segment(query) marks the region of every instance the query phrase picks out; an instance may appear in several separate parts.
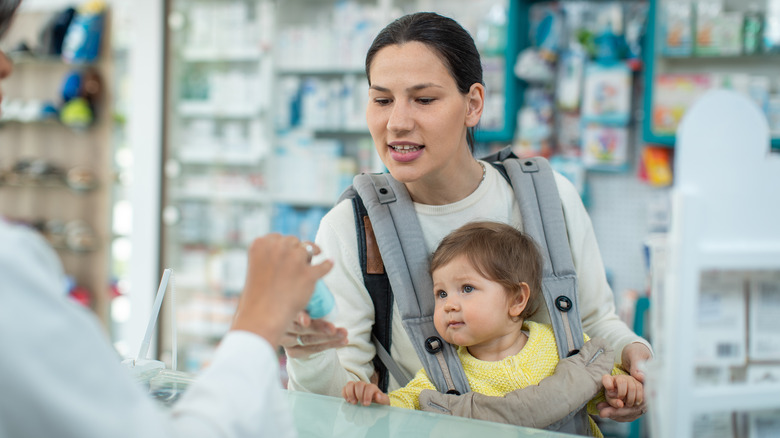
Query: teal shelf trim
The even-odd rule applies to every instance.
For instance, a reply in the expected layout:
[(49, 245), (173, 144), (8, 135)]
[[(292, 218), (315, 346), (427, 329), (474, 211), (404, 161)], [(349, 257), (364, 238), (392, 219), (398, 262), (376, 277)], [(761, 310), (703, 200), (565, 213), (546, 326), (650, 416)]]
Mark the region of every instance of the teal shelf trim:
[[(643, 57), (645, 68), (645, 93), (643, 107), (644, 116), (642, 122), (642, 137), (645, 143), (674, 148), (676, 139), (674, 135), (666, 134), (657, 134), (652, 131), (652, 124), (653, 112), (652, 114), (655, 77), (655, 54), (661, 50), (656, 48), (656, 42), (657, 6), (660, 0), (649, 0), (649, 4)], [(769, 141), (773, 152), (780, 153), (780, 138), (773, 138)]]
[(520, 84), (520, 80), (514, 75), (514, 64), (520, 47), (526, 47), (528, 43), (527, 29), (528, 17), (528, 5), (521, 0), (509, 0), (507, 31), (507, 42), (505, 50), (505, 95), (504, 114), (505, 120), (503, 129), (497, 130), (481, 130), (478, 126), (474, 136), (477, 142), (511, 142), (514, 137), (516, 126), (516, 116), (519, 106), (520, 97), (524, 91), (524, 87)]

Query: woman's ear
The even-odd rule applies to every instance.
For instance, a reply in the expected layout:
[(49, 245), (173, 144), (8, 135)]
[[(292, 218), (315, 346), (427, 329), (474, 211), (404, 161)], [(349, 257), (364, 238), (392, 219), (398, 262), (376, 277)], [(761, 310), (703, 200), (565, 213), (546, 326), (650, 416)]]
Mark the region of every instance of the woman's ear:
[(515, 318), (520, 316), (525, 309), (528, 303), (530, 296), (530, 288), (528, 284), (524, 282), (518, 283), (518, 290), (514, 297), (513, 297), (509, 307), (509, 313), (510, 317)]
[(484, 107), (485, 87), (481, 84), (475, 82), (470, 88), (466, 97), (468, 107), (466, 115), (466, 127), (473, 127), (477, 125), (481, 117)]

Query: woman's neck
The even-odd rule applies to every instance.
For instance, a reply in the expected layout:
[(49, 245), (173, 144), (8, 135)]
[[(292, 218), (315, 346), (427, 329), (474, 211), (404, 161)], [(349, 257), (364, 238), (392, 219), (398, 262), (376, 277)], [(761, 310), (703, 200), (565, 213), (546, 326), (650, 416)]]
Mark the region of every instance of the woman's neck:
[(482, 165), (469, 155), (467, 159), (459, 160), (436, 174), (429, 174), (417, 181), (405, 184), (413, 202), (429, 205), (445, 205), (457, 202), (469, 196), (478, 188), (484, 177), (485, 171)]

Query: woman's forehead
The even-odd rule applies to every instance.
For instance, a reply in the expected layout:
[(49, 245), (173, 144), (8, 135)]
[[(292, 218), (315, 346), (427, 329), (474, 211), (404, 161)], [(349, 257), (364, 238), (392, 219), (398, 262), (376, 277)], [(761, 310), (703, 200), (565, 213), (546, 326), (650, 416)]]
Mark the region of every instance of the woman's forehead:
[(387, 46), (378, 51), (371, 64), (370, 69), (371, 85), (386, 87), (393, 83), (402, 82), (407, 84), (418, 83), (437, 83), (441, 85), (455, 85), (450, 72), (436, 51), (424, 43), (416, 42), (409, 42), (400, 45), (396, 44)]

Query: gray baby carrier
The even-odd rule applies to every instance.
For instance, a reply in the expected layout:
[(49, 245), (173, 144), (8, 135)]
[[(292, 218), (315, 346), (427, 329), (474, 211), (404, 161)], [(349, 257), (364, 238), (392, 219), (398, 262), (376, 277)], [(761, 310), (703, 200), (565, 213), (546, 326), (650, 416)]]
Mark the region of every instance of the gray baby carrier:
[[(463, 394), (471, 390), (454, 347), (440, 338), (433, 324), (434, 301), (432, 280), (428, 272), (430, 257), (426, 249), (421, 228), (411, 199), (404, 185), (387, 173), (356, 175), (352, 186), (342, 194), (341, 199), (351, 199), (356, 220), (359, 252), (364, 281), (375, 307), (375, 323), (372, 330), (372, 338), (377, 350), (374, 362), (381, 388), (386, 392), (390, 374), (403, 387), (412, 377), (402, 370), (389, 355), (390, 348), (393, 299), (397, 302), (404, 326), (429, 377), (439, 391), (451, 394)], [(554, 331), (560, 359), (577, 354), (584, 342), (577, 298), (577, 279), (571, 255), (560, 199), (552, 170), (544, 158), (517, 159), (508, 147), (485, 159), (497, 168), (513, 188), (521, 211), (525, 232), (537, 242), (544, 259), (543, 293)], [(585, 408), (571, 413), (547, 429), (586, 435), (590, 430)]]

